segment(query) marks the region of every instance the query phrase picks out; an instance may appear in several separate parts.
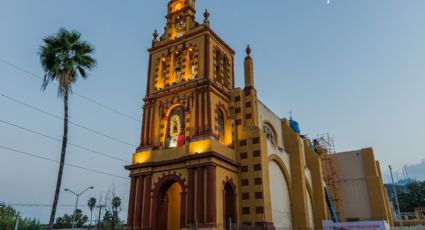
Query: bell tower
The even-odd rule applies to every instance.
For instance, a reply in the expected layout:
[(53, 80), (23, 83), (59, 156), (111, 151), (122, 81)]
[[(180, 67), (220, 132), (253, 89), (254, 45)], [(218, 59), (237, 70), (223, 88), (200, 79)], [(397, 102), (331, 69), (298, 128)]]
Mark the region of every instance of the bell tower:
[[(233, 69), (234, 51), (211, 30), (209, 22), (209, 12), (205, 10), (203, 23), (198, 23), (195, 19), (195, 0), (171, 0), (167, 6), (166, 25), (163, 33), (160, 37), (156, 29), (153, 35), (152, 46), (149, 50), (149, 61), (147, 87), (147, 94), (145, 99), (140, 149), (147, 148), (166, 148), (179, 145), (199, 136), (210, 136), (220, 140), (227, 148), (234, 144), (234, 135), (229, 117), (229, 108), (231, 96), (230, 92), (234, 86), (234, 73)], [(175, 114), (178, 109), (180, 116)]]
[(181, 37), (189, 32), (191, 28), (195, 26), (195, 0), (171, 0), (168, 5), (168, 13), (166, 17), (167, 23), (165, 35), (167, 40), (173, 40)]
[(235, 152), (236, 138), (236, 124), (233, 105), (234, 75), (234, 51), (211, 29), (209, 19), (210, 13), (206, 10), (201, 24), (195, 20), (195, 0), (170, 0), (167, 7), (166, 24), (161, 36), (157, 30), (153, 33), (152, 47), (148, 49), (149, 59), (146, 95), (144, 99), (142, 125), (140, 144), (133, 156), (133, 164), (125, 167), (130, 171), (131, 182), (128, 217), (128, 229), (136, 230), (145, 229), (186, 229), (197, 224), (198, 228), (215, 229), (226, 224), (226, 222), (238, 223), (239, 215), (237, 194), (239, 189), (238, 181), (239, 165)]

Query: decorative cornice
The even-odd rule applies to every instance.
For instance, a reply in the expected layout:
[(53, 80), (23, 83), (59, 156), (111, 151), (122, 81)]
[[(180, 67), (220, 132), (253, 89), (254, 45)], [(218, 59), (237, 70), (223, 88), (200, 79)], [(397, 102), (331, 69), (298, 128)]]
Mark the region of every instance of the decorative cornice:
[(210, 152), (202, 153), (200, 154), (190, 155), (175, 159), (157, 162), (149, 162), (141, 164), (137, 164), (129, 165), (125, 166), (125, 169), (130, 170), (145, 168), (155, 167), (173, 164), (176, 164), (184, 162), (202, 159), (209, 158), (213, 157), (223, 161), (235, 167), (239, 167), (240, 165), (241, 164), (220, 154), (216, 152), (212, 151)]
[(223, 40), (208, 26), (206, 25), (200, 25), (197, 27), (192, 28), (195, 29), (199, 27), (203, 27), (203, 28), (197, 31), (183, 35), (181, 38), (176, 38), (178, 39), (171, 40), (163, 44), (156, 46), (158, 47), (153, 47), (147, 50), (151, 53), (157, 50), (164, 48), (168, 46), (172, 46), (181, 45), (178, 43), (182, 43), (186, 42), (187, 38), (202, 34), (202, 33), (207, 32), (211, 35), (220, 43), (233, 55), (235, 54), (235, 51)]

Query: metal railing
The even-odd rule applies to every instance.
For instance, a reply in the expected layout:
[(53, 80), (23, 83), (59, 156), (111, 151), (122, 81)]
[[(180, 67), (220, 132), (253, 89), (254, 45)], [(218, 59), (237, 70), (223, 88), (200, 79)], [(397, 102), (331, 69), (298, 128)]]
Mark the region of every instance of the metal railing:
[[(281, 227), (280, 228), (276, 227), (273, 228), (265, 224), (262, 226), (260, 225), (254, 226), (243, 224), (237, 224), (233, 223), (231, 224), (218, 224), (214, 226), (215, 229), (220, 230), (273, 230), (314, 230), (314, 228), (303, 228)], [(205, 228), (205, 226), (198, 225), (196, 224), (191, 224), (193, 225), (188, 225), (188, 229), (191, 230), (196, 230)]]

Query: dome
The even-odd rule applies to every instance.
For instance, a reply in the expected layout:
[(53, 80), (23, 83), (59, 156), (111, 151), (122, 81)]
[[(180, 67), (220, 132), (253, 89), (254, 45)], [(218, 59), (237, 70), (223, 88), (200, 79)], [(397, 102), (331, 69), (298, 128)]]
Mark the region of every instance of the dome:
[(300, 130), (298, 122), (292, 119), (292, 117), (290, 117), (289, 122), (289, 124), (293, 131), (297, 133), (298, 134), (300, 134)]

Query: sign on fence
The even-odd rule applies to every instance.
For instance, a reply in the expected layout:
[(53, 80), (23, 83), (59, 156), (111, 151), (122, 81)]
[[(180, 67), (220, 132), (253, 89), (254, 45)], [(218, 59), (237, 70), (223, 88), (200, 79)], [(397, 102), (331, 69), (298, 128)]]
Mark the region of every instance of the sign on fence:
[(385, 221), (374, 221), (354, 222), (345, 222), (335, 223), (331, 221), (323, 221), (323, 229), (326, 230), (334, 230), (338, 229), (345, 230), (385, 230), (390, 229), (389, 224)]

